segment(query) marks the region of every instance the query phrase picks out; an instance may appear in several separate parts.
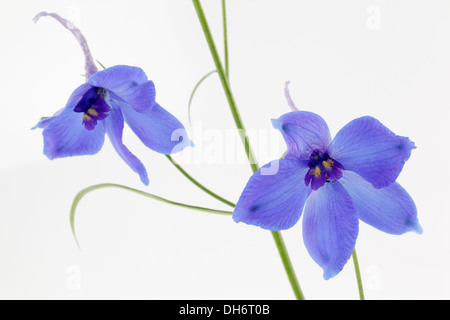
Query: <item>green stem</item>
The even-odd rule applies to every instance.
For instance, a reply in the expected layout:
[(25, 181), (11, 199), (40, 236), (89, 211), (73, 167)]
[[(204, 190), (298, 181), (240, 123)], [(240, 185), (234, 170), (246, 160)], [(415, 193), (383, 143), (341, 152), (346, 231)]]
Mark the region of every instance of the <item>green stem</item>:
[(88, 187), (80, 191), (75, 197), (71, 207), (70, 216), (70, 221), (72, 232), (78, 246), (79, 246), (75, 231), (75, 212), (79, 202), (85, 195), (95, 190), (103, 188), (109, 188), (111, 187), (118, 188), (133, 192), (155, 200), (181, 207), (193, 210), (226, 215), (231, 215), (233, 212), (227, 211), (219, 210), (196, 206), (190, 205), (185, 204), (173, 201), (148, 193), (122, 185), (109, 183), (105, 183), (103, 184), (99, 184)]
[(281, 233), (272, 231), (272, 235), (275, 242), (285, 269), (293, 291), (295, 295), (297, 300), (306, 300), (303, 294), (299, 284), (292, 265), (283, 239)]
[(195, 179), (184, 170), (179, 164), (174, 161), (170, 155), (166, 155), (166, 156), (173, 165), (190, 181), (206, 193), (218, 200), (231, 207), (235, 207), (235, 204), (230, 201), (229, 201), (218, 195), (209, 189), (204, 186)]
[[(202, 190), (208, 194), (212, 196), (218, 200), (230, 206), (231, 207), (235, 207), (235, 204), (227, 200), (216, 194), (204, 186), (187, 173), (182, 167), (178, 164), (168, 155), (166, 156), (170, 161), (185, 177)], [(293, 268), (286, 249), (281, 233), (277, 232), (272, 232), (272, 235), (276, 244), (278, 250), (284, 266), (285, 264), (289, 270), (293, 270)], [(296, 298), (300, 300), (304, 300), (304, 297), (294, 273), (289, 273), (287, 274)]]
[(245, 149), (246, 154), (253, 172), (257, 171), (259, 167), (252, 149), (249, 143), (245, 128), (242, 121), (229, 85), (228, 80), (221, 62), (213, 39), (208, 25), (201, 5), (198, 0), (193, 0), (194, 5), (208, 45), (212, 56), (220, 79), (235, 123), (238, 129), (239, 134)]
[(228, 45), (227, 28), (226, 11), (225, 0), (222, 0), (222, 9), (223, 25), (223, 29), (224, 49), (224, 60), (225, 74), (228, 80), (229, 80), (229, 68), (228, 49)]
[(358, 260), (356, 252), (356, 249), (354, 249), (352, 255), (355, 271), (357, 282), (359, 293), (360, 300), (365, 300), (362, 282)]
[[(204, 13), (199, 0), (193, 0), (193, 4), (195, 8), (213, 59), (227, 99), (231, 112), (245, 149), (246, 154), (253, 172), (257, 171), (259, 167), (247, 137), (246, 132), (229, 85), (228, 79), (221, 62)], [(280, 232), (276, 231), (271, 231), (287, 275), (297, 299), (304, 299), (303, 295), (292, 265), (286, 248)]]
[(200, 79), (195, 86), (190, 96), (188, 104), (188, 119), (190, 126), (191, 124), (191, 106), (194, 95), (201, 83), (212, 74), (216, 72), (216, 70), (214, 70), (209, 72)]

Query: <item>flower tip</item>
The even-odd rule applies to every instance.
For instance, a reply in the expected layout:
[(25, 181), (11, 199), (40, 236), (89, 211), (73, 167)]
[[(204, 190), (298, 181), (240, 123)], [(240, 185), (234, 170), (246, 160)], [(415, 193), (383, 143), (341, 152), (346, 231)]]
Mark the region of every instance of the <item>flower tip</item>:
[(418, 234), (419, 234), (419, 235), (423, 233), (423, 229), (419, 223), (418, 222), (412, 227), (412, 231), (413, 231)]
[(48, 124), (52, 121), (52, 117), (41, 117), (41, 118), (31, 129), (31, 130), (35, 130), (35, 129), (39, 128), (43, 129), (48, 126)]
[(41, 12), (35, 15), (33, 19), (32, 19), (34, 23), (38, 23), (36, 22), (43, 16), (49, 15), (48, 14), (48, 13), (44, 11)]
[(418, 148), (417, 147), (413, 141), (412, 141), (407, 137), (403, 137), (403, 141), (405, 141), (397, 148), (400, 150), (408, 150), (410, 152), (414, 149)]
[(189, 147), (194, 147), (195, 145), (193, 141), (190, 138), (186, 137), (184, 138), (186, 139), (181, 140), (181, 142), (174, 147), (168, 154), (174, 154), (182, 151)]
[(279, 119), (271, 119), (272, 124), (274, 128), (280, 130), (281, 128), (281, 124)]
[(419, 235), (423, 233), (423, 230), (421, 226), (419, 224), (415, 229), (414, 231), (418, 234), (419, 234)]
[(57, 155), (56, 155), (49, 150), (48, 149), (44, 144), (44, 154), (49, 160), (53, 160), (57, 158)]
[(340, 270), (338, 271), (327, 268), (328, 269), (324, 269), (324, 271), (323, 276), (324, 280), (328, 280), (336, 276), (340, 271)]
[(142, 183), (146, 186), (150, 185), (149, 184), (149, 180), (148, 176), (146, 172), (144, 174), (144, 172), (140, 174), (140, 179)]
[(242, 208), (237, 208), (237, 205), (233, 211), (232, 218), (232, 220), (236, 223), (241, 223), (248, 224), (246, 221), (247, 214), (245, 210), (242, 210)]

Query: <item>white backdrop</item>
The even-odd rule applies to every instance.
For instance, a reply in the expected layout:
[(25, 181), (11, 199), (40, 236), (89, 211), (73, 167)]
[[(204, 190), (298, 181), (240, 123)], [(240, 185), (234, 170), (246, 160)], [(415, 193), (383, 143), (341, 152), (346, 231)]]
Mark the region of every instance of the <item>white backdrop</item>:
[[(292, 299), (293, 295), (270, 233), (258, 228), (234, 223), (231, 218), (174, 207), (121, 190), (105, 189), (90, 194), (82, 200), (77, 212), (76, 227), (82, 251), (77, 249), (69, 224), (69, 210), (74, 196), (80, 189), (96, 183), (113, 182), (144, 190), (177, 201), (225, 210), (229, 208), (195, 188), (163, 156), (149, 150), (127, 129), (124, 138), (126, 146), (143, 161), (149, 173), (150, 185), (146, 188), (115, 152), (107, 139), (99, 155), (52, 160), (44, 156), (41, 130), (29, 130), (41, 116), (47, 116), (64, 106), (71, 92), (84, 81), (82, 52), (72, 35), (51, 18), (42, 18), (36, 25), (31, 20), (41, 10), (57, 13), (72, 20), (84, 33), (94, 57), (107, 66), (122, 64), (140, 66), (156, 84), (158, 102), (185, 123), (197, 146), (175, 157), (197, 179), (229, 200), (236, 201), (251, 173), (239, 141), (229, 144), (229, 135), (234, 126), (218, 77), (214, 74), (199, 88), (192, 106), (192, 127), (188, 126), (187, 103), (194, 85), (203, 75), (215, 68), (191, 1), (1, 1), (0, 8), (0, 151), (0, 299)], [(374, 116), (399, 135), (408, 136), (417, 145), (398, 180), (415, 200), (424, 234), (387, 235), (361, 223), (356, 245), (367, 299), (450, 299), (450, 233), (448, 121), (450, 90), (450, 2), (442, 0), (366, 1), (274, 1), (228, 0), (227, 4), (231, 85), (246, 127), (254, 134), (251, 141), (261, 164), (279, 157), (285, 149), (281, 136), (272, 128), (270, 119), (289, 111), (283, 92), (285, 80), (291, 80), (291, 94), (298, 108), (319, 113), (326, 119), (333, 135), (350, 120), (363, 115)], [(339, 276), (327, 281), (323, 280), (321, 268), (312, 261), (303, 244), (301, 222), (283, 234), (305, 296), (310, 299), (358, 299), (358, 293), (351, 259)], [(203, 5), (220, 53), (223, 49), (220, 0), (204, 0)]]

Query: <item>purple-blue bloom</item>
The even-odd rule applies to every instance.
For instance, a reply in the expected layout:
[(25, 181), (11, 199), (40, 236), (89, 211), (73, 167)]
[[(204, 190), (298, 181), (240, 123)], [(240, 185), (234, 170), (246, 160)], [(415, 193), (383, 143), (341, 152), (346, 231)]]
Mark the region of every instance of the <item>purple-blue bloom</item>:
[(118, 154), (140, 177), (141, 181), (147, 186), (149, 182), (147, 172), (141, 161), (129, 151), (122, 141), (123, 128), (125, 122), (147, 147), (162, 154), (172, 154), (192, 145), (184, 127), (179, 120), (155, 102), (155, 87), (141, 68), (124, 65), (118, 65), (98, 72), (94, 64), (85, 40), (80, 31), (67, 21), (55, 14), (48, 14), (44, 12), (36, 16), (35, 20), (46, 15), (52, 16), (72, 32), (80, 43), (86, 58), (85, 70), (87, 82), (76, 88), (70, 97), (65, 107), (51, 117), (42, 119), (34, 128), (42, 128), (44, 140), (44, 154), (50, 159), (80, 155), (91, 155), (97, 153), (102, 147), (106, 133)]
[(287, 152), (283, 159), (273, 161), (265, 165), (252, 175), (242, 193), (233, 213), (234, 220), (274, 231), (288, 229), (295, 225), (303, 214), (303, 241), (313, 260), (323, 268), (325, 280), (333, 277), (340, 272), (350, 257), (355, 246), (360, 220), (382, 231), (392, 234), (402, 234), (409, 231), (423, 232), (418, 220), (416, 207), (410, 195), (395, 181), (416, 145), (407, 138), (396, 135), (373, 117), (367, 116), (355, 119), (342, 128), (332, 141), (326, 122), (316, 113), (301, 111), (294, 111), (283, 115), (278, 119), (272, 121), (275, 128), (280, 130), (287, 145)]

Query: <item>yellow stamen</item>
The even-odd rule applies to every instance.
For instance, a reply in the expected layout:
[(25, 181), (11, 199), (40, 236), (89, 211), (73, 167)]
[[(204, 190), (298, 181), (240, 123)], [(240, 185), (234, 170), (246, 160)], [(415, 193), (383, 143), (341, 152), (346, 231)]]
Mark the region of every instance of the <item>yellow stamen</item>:
[(83, 119), (84, 121), (88, 121), (91, 120), (91, 117), (86, 114), (83, 114)]
[(320, 177), (321, 173), (321, 171), (319, 167), (317, 167), (313, 169), (310, 169), (309, 173), (312, 175), (314, 175), (315, 179), (316, 178)]
[(87, 112), (91, 115), (93, 116), (97, 116), (98, 114), (98, 112), (93, 108), (89, 108)]
[(323, 161), (322, 164), (326, 170), (328, 170), (332, 169), (334, 165), (334, 161), (331, 159), (326, 160), (328, 161)]

